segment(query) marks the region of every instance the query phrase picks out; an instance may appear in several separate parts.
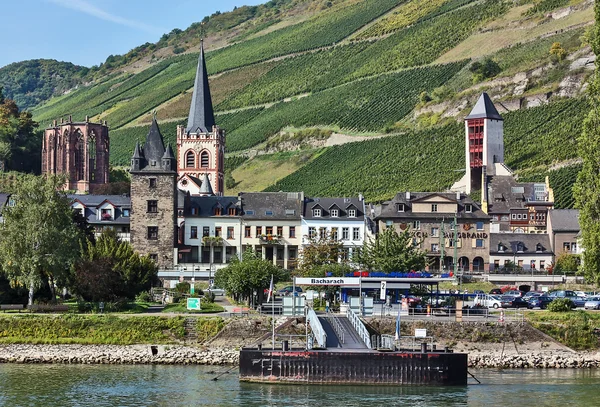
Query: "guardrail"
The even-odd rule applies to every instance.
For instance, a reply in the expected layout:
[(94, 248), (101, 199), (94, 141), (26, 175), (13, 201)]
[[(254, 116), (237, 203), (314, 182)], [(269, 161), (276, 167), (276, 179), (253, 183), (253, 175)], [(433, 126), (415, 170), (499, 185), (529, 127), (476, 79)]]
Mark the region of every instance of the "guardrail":
[(345, 335), (346, 331), (339, 321), (336, 316), (334, 316), (328, 309), (327, 314), (328, 320), (332, 322), (331, 324), (341, 343), (344, 344), (345, 342)]
[(367, 348), (372, 349), (371, 341), (369, 333), (364, 325), (360, 319), (353, 310), (349, 307), (346, 312), (346, 316), (356, 331), (367, 347)]
[(319, 347), (325, 349), (326, 347), (326, 334), (316, 314), (313, 309), (309, 307), (307, 314), (308, 322)]

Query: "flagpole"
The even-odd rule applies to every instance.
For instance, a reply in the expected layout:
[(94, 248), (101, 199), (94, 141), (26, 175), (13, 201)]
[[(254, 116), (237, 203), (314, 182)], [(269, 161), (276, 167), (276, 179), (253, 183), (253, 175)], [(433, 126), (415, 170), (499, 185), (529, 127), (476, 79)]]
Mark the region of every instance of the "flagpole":
[(273, 288), (274, 290), (273, 283), (273, 275), (272, 275), (269, 289), (269, 293), (268, 302), (272, 299), (270, 298), (273, 297), (273, 303), (271, 304), (272, 310), (272, 350), (276, 349), (275, 348), (275, 337), (274, 310), (274, 297)]

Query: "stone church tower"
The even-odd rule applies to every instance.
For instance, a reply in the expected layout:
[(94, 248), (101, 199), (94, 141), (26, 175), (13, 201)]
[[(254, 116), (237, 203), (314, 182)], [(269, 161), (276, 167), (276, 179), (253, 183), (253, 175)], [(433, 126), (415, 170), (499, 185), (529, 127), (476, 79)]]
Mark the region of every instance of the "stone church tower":
[(159, 269), (172, 269), (174, 265), (174, 256), (177, 239), (177, 162), (170, 145), (165, 148), (164, 141), (155, 117), (154, 117), (144, 145), (137, 143), (131, 161), (131, 211), (130, 220), (131, 242), (136, 251), (144, 255), (148, 255), (157, 262)]
[(187, 126), (177, 126), (178, 174), (179, 178), (178, 183), (179, 188), (194, 195), (198, 194), (198, 189), (207, 190), (206, 185), (203, 189), (201, 185), (206, 176), (210, 180), (211, 188), (215, 195), (224, 195), (224, 170), (225, 132), (215, 124), (215, 120), (204, 55), (203, 45), (201, 45), (193, 93), (189, 114)]
[(55, 120), (50, 128), (45, 129), (42, 145), (42, 174), (47, 175), (65, 174), (67, 177), (66, 190), (75, 190), (78, 194), (93, 193), (98, 186), (109, 182), (109, 150), (110, 144), (108, 127), (105, 123), (90, 123), (87, 118), (84, 122), (73, 122), (69, 116), (69, 121), (58, 124)]

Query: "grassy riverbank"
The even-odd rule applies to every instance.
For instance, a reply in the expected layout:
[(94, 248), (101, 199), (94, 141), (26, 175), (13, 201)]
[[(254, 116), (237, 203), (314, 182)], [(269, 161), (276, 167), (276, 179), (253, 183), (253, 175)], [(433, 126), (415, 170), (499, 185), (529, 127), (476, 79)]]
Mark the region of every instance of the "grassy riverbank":
[(600, 346), (598, 330), (600, 329), (600, 313), (581, 311), (576, 311), (557, 313), (547, 311), (525, 312), (526, 320), (533, 326), (563, 344), (575, 350), (589, 350), (598, 349)]

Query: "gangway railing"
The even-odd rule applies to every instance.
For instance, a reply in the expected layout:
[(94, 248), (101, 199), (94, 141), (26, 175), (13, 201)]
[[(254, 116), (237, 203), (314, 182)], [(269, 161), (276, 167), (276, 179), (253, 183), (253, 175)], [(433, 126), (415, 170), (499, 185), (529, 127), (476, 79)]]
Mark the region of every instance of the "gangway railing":
[(327, 314), (328, 320), (331, 321), (331, 324), (341, 343), (344, 344), (345, 342), (345, 335), (346, 331), (336, 316), (334, 316), (328, 309)]
[(309, 306), (307, 314), (307, 319), (319, 348), (326, 349), (326, 334), (318, 317), (313, 309)]
[(367, 347), (367, 348), (371, 349), (372, 348), (370, 336), (368, 331), (363, 323), (354, 311), (349, 307), (347, 310), (346, 315), (351, 324)]

